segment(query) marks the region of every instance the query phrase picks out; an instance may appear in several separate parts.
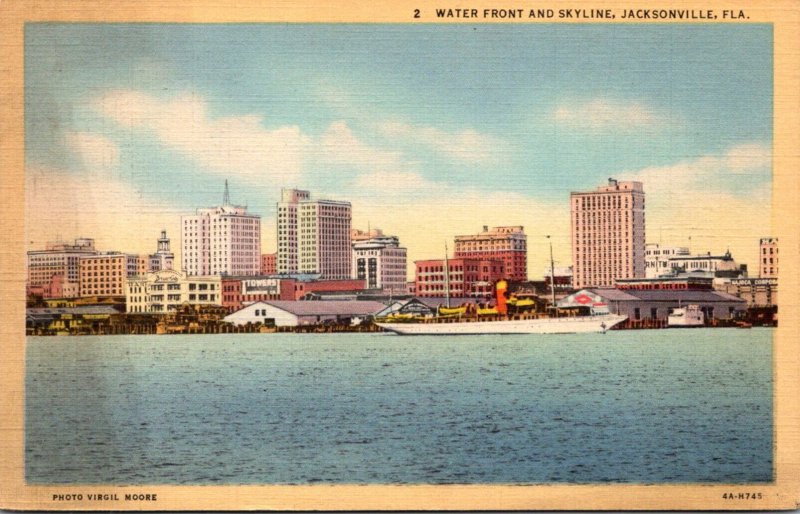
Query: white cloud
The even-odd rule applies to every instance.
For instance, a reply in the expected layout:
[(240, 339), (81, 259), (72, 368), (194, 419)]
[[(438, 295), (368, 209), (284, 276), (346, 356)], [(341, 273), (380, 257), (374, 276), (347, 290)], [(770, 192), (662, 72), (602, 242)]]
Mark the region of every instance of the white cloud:
[(747, 172), (757, 170), (766, 170), (770, 168), (772, 163), (772, 153), (771, 148), (766, 145), (758, 143), (748, 143), (739, 145), (730, 149), (725, 155), (725, 166), (732, 171), (740, 171)]
[(96, 170), (109, 170), (114, 168), (119, 164), (120, 154), (118, 146), (112, 141), (101, 135), (85, 132), (66, 132), (65, 139), (67, 145), (81, 160), (86, 167)]
[(718, 253), (730, 249), (736, 261), (756, 266), (758, 239), (773, 233), (771, 219), (771, 152), (768, 146), (756, 142), (733, 147), (719, 154), (698, 156), (668, 166), (647, 168), (625, 175), (629, 179), (643, 181), (646, 194), (647, 238), (650, 242), (662, 242), (666, 244), (687, 245), (691, 236), (691, 251), (699, 253), (709, 252)]
[(166, 229), (173, 242), (172, 249), (177, 255), (179, 248), (180, 213), (160, 204), (150, 201), (126, 183), (115, 179), (109, 173), (99, 178), (97, 174), (87, 173), (78, 174), (55, 168), (35, 166), (26, 168), (25, 200), (26, 240), (32, 248), (42, 248), (46, 242), (59, 239), (69, 240), (79, 237), (93, 237), (99, 249), (138, 253), (152, 253), (156, 248), (156, 242), (161, 229)]
[(574, 101), (563, 103), (554, 110), (552, 117), (556, 122), (570, 127), (595, 131), (624, 130), (622, 131), (657, 128), (669, 122), (667, 116), (640, 102), (598, 98), (593, 100)]
[[(409, 251), (409, 278), (413, 277), (413, 260), (442, 258), (445, 241), (452, 252), (453, 235), (477, 233), (484, 226), (523, 225), (528, 236), (529, 277), (541, 277), (549, 262), (548, 234), (552, 235), (556, 265), (571, 265), (570, 217), (568, 201), (547, 201), (512, 192), (490, 192), (428, 180), (414, 172), (387, 172), (361, 177), (358, 190), (350, 199), (354, 205), (353, 227), (365, 229), (368, 225), (381, 228), (387, 233), (397, 235)], [(618, 174), (618, 179), (643, 181), (646, 193), (646, 215), (647, 241), (686, 246), (691, 236), (692, 251), (722, 253), (729, 248), (739, 263), (748, 263), (752, 268), (756, 265), (758, 238), (772, 233), (771, 220), (770, 154), (768, 147), (755, 143), (733, 147), (719, 154), (694, 157), (669, 166), (648, 168)]]
[(451, 159), (461, 162), (478, 164), (491, 162), (500, 158), (507, 149), (507, 143), (491, 135), (482, 134), (472, 129), (467, 129), (455, 132), (448, 132), (435, 127), (425, 126), (418, 126), (394, 121), (380, 124), (378, 129), (385, 137), (423, 145), (444, 155)]
[(162, 100), (136, 91), (118, 90), (106, 94), (94, 103), (95, 108), (104, 115), (124, 127), (144, 129), (153, 132), (164, 145), (214, 172), (261, 180), (280, 179), (292, 180), (302, 173), (305, 157), (312, 141), (296, 126), (284, 126), (268, 130), (264, 125), (262, 117), (253, 115), (213, 117), (209, 114), (206, 101), (197, 95), (187, 94), (167, 100)]
[(372, 189), (376, 189), (379, 195), (389, 191), (393, 196), (397, 196), (411, 194), (423, 194), (435, 191), (443, 187), (443, 184), (434, 182), (427, 179), (418, 173), (401, 171), (379, 171), (374, 173), (362, 174), (355, 180), (354, 185), (357, 189), (367, 191)]
[(768, 146), (758, 143), (746, 143), (732, 147), (721, 154), (711, 154), (691, 157), (672, 165), (646, 168), (633, 173), (646, 183), (647, 187), (665, 191), (706, 190), (713, 187), (714, 191), (744, 191), (762, 187), (771, 177), (771, 150)]
[[(552, 202), (539, 200), (515, 192), (484, 192), (468, 187), (454, 187), (443, 183), (427, 181), (415, 182), (417, 175), (400, 174), (387, 174), (410, 184), (407, 189), (390, 188), (361, 190), (350, 199), (354, 203), (353, 224), (354, 228), (380, 227), (385, 233), (398, 236), (402, 244), (408, 248), (409, 278), (413, 280), (414, 260), (443, 259), (445, 242), (452, 256), (454, 235), (479, 233), (483, 226), (523, 225), (528, 236), (528, 253), (529, 273), (530, 277), (540, 277), (549, 260), (549, 246), (545, 234), (553, 234), (555, 260), (560, 265), (568, 265), (571, 259), (571, 250), (569, 236), (569, 202)], [(412, 190), (416, 186), (425, 186), (420, 191)]]
[(367, 144), (355, 136), (351, 128), (344, 121), (337, 121), (332, 123), (321, 137), (318, 146), (318, 157), (322, 164), (330, 164), (349, 167), (357, 171), (367, 171), (371, 172), (378, 170), (385, 171), (399, 168), (403, 166), (402, 154), (398, 152), (380, 149)]

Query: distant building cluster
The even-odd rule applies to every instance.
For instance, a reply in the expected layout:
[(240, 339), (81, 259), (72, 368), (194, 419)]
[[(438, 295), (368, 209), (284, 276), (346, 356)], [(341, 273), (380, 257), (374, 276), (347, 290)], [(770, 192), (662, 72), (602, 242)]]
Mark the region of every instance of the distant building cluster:
[[(453, 254), (442, 253), (408, 263), (408, 251), (399, 238), (374, 227), (363, 230), (352, 227), (352, 203), (345, 201), (313, 198), (310, 190), (282, 189), (277, 206), (275, 252), (262, 253), (261, 216), (231, 202), (226, 180), (222, 205), (198, 209), (180, 218), (181, 262), (177, 267), (166, 231), (161, 231), (152, 254), (144, 255), (98, 250), (90, 237), (47, 244), (44, 249), (30, 250), (27, 256), (27, 295), (47, 300), (77, 298), (84, 304), (124, 304), (124, 312), (159, 314), (177, 311), (181, 305), (217, 306), (230, 313), (259, 302), (268, 302), (249, 313), (256, 318), (277, 302), (317, 299), (391, 298), (416, 296), (427, 300), (456, 298), (489, 301), (499, 280), (507, 280), (514, 295), (564, 298), (578, 290), (598, 291), (608, 288), (629, 292), (616, 298), (632, 299), (635, 291), (719, 291), (747, 301), (749, 306), (768, 307), (777, 303), (778, 239), (768, 236), (759, 241), (758, 279), (748, 278), (746, 266), (737, 264), (730, 252), (693, 254), (688, 247), (645, 243), (645, 194), (642, 182), (611, 180), (596, 189), (569, 194), (572, 266), (550, 264), (544, 271), (544, 281), (531, 281), (528, 276), (528, 238), (522, 225), (484, 226), (478, 233), (453, 236)], [(410, 280), (406, 273), (411, 263), (414, 275)], [(644, 317), (649, 310), (635, 312)]]
[(162, 231), (157, 243), (157, 250), (154, 254), (146, 255), (127, 254), (116, 251), (101, 252), (96, 249), (94, 240), (89, 238), (78, 238), (72, 243), (60, 242), (48, 243), (44, 250), (28, 251), (27, 262), (27, 291), (29, 295), (36, 295), (46, 298), (63, 298), (111, 296), (124, 295), (128, 278), (145, 273), (172, 269), (174, 264), (174, 255), (170, 250), (170, 241), (166, 235), (166, 231)]
[(665, 246), (655, 243), (645, 244), (645, 278), (654, 278), (671, 272), (673, 267), (670, 261), (671, 257), (687, 256), (691, 253), (688, 247), (675, 247)]

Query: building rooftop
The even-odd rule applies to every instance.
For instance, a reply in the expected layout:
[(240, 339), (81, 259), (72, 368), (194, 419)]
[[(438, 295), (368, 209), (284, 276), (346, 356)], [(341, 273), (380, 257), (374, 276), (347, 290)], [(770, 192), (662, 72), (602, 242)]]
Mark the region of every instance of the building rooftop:
[(709, 252), (705, 254), (697, 255), (680, 255), (671, 257), (667, 260), (674, 261), (699, 260), (708, 259), (731, 261), (733, 260), (731, 253), (728, 250), (725, 254), (717, 256), (713, 255)]
[(625, 290), (624, 292), (616, 289), (609, 289), (599, 288), (588, 290), (610, 301), (633, 301), (637, 300), (650, 301), (679, 301), (685, 303), (701, 303), (724, 302), (745, 302), (745, 300), (724, 292), (707, 290), (672, 290), (668, 289), (664, 290), (653, 289), (643, 290)]
[(607, 300), (616, 301), (631, 301), (639, 299), (632, 294), (639, 291), (629, 290), (622, 291), (614, 288), (590, 288), (588, 290), (602, 297)]
[(104, 305), (98, 306), (83, 306), (71, 307), (49, 308), (30, 308), (26, 309), (26, 314), (31, 315), (39, 315), (72, 314), (78, 315), (91, 314), (118, 314), (121, 312), (112, 306)]
[[(257, 303), (266, 304), (283, 310), (295, 315), (302, 316), (325, 315), (367, 315), (377, 313), (385, 308), (385, 304), (373, 301), (265, 301)], [(255, 304), (251, 304), (248, 308)]]

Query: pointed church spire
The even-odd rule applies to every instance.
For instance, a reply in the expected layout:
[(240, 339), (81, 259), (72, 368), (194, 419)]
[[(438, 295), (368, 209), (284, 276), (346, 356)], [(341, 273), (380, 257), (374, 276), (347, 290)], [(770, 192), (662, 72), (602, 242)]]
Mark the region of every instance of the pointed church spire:
[(230, 205), (230, 200), (228, 184), (227, 178), (225, 181), (225, 186), (223, 200), (223, 205)]

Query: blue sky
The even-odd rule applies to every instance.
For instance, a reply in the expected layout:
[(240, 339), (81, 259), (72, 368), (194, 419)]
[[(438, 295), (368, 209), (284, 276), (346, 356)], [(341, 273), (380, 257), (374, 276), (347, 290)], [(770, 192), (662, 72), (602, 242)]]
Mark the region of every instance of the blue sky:
[(760, 24), (664, 25), (403, 25), (252, 24), (232, 25), (30, 24), (26, 26), (26, 159), (29, 244), (36, 247), (55, 237), (95, 236), (102, 247), (124, 251), (153, 251), (160, 227), (170, 230), (177, 250), (179, 215), (221, 202), (223, 180), (229, 179), (233, 199), (263, 216), (263, 252), (274, 251), (274, 211), (281, 187), (302, 187), (319, 197), (351, 200), (355, 227), (377, 226), (402, 238), (412, 260), (435, 257), (452, 235), (477, 232), (483, 225), (524, 224), (529, 235), (529, 274), (535, 278), (545, 266), (543, 235), (553, 233), (558, 262), (569, 265), (569, 191), (593, 189), (609, 178), (643, 180), (647, 196), (648, 241), (686, 245), (691, 236), (693, 252), (731, 250), (740, 262), (753, 262), (758, 237), (769, 235), (772, 127), (772, 26)]

